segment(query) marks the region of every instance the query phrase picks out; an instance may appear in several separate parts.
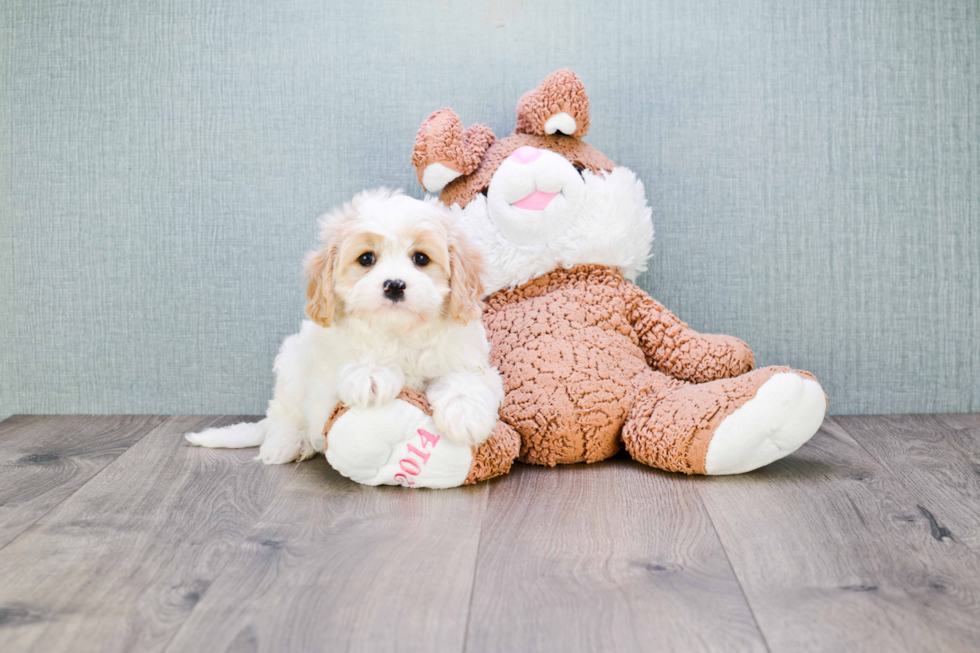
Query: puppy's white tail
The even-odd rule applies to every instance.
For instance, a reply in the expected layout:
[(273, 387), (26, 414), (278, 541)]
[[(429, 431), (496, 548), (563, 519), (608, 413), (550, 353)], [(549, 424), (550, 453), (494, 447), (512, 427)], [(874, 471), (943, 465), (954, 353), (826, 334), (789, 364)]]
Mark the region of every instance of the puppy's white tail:
[(219, 428), (210, 428), (198, 433), (185, 433), (185, 438), (190, 444), (211, 448), (243, 448), (259, 446), (264, 442), (268, 428), (268, 419), (264, 419), (258, 422), (243, 422)]

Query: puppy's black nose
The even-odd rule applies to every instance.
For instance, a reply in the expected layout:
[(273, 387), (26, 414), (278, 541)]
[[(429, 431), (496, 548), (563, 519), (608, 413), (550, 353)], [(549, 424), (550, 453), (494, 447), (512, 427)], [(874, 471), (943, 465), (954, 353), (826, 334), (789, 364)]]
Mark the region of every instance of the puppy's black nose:
[(404, 292), (407, 284), (402, 280), (398, 279), (388, 279), (390, 280), (385, 280), (383, 284), (384, 296), (394, 302), (398, 302), (404, 299)]

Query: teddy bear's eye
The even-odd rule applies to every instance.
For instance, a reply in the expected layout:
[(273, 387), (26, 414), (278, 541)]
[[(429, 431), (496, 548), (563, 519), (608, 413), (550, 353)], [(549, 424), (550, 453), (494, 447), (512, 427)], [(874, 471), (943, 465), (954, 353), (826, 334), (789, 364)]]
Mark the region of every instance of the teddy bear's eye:
[(376, 261), (376, 255), (372, 252), (365, 252), (358, 257), (358, 263), (364, 267), (369, 267), (373, 265)]

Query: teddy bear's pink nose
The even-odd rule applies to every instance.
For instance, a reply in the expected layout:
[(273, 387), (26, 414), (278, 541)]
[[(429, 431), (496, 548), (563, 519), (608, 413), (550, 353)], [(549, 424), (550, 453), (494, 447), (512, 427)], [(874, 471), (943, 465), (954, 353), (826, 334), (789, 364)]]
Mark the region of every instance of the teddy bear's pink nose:
[(519, 163), (524, 164), (528, 164), (534, 161), (541, 156), (541, 150), (531, 146), (522, 146), (513, 152), (512, 157)]

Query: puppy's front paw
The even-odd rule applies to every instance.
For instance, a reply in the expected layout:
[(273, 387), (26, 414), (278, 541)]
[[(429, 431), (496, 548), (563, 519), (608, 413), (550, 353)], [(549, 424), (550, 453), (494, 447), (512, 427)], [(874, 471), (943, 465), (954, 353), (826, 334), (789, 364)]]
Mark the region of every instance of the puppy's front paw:
[(338, 394), (341, 401), (348, 406), (358, 408), (367, 408), (381, 406), (393, 401), (398, 395), (404, 385), (404, 376), (400, 369), (372, 365), (352, 364), (343, 367), (338, 374)]
[(461, 444), (477, 446), (483, 443), (491, 434), (496, 424), (498, 417), (497, 405), (476, 394), (450, 391), (428, 396), (432, 409), (434, 422), (441, 432), (451, 439)]

